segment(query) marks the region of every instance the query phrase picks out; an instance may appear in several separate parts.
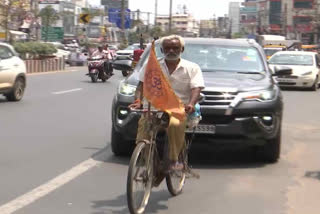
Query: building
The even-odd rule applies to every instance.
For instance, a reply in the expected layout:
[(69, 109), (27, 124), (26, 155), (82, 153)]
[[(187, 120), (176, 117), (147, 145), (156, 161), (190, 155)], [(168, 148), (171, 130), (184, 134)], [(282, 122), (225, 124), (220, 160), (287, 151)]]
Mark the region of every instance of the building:
[(319, 43), (320, 12), (320, 0), (258, 0), (257, 3), (257, 30), (259, 34), (270, 34), (281, 35), (286, 36), (287, 39), (295, 39), (300, 40), (304, 43)]
[(242, 6), (240, 9), (240, 31), (249, 38), (255, 38), (255, 37), (257, 30), (257, 0), (247, 0), (241, 4)]
[[(199, 27), (198, 23), (193, 17), (191, 14), (173, 14), (172, 17), (172, 29), (176, 30), (180, 35), (187, 37), (198, 37), (199, 35)], [(158, 26), (160, 26), (163, 31), (168, 31), (169, 29), (169, 16), (157, 16), (156, 18), (156, 22)]]
[(209, 37), (214, 37), (216, 30), (217, 30), (215, 20), (200, 20), (200, 37), (211, 38)]
[(230, 2), (229, 5), (229, 9), (230, 27), (231, 35), (235, 34), (240, 32), (240, 2)]
[(318, 43), (319, 39), (319, 33), (318, 29), (320, 26), (320, 12), (319, 8), (320, 0), (290, 0), (292, 1), (286, 0), (282, 0), (282, 9), (284, 16), (283, 22), (282, 23), (284, 30), (285, 35), (290, 39), (296, 39), (301, 40), (304, 44), (311, 43)]
[(226, 15), (223, 17), (218, 17), (217, 22), (218, 33), (218, 37), (225, 38), (227, 38), (229, 36), (230, 30), (230, 20), (228, 16)]

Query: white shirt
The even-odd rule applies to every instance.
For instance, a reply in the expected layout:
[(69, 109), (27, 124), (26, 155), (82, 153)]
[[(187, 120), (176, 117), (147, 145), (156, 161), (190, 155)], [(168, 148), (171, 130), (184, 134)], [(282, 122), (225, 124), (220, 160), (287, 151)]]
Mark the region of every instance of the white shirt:
[[(200, 88), (204, 88), (204, 81), (201, 69), (197, 64), (184, 59), (181, 59), (174, 72), (170, 75), (169, 71), (164, 59), (161, 59), (159, 62), (161, 69), (168, 79), (172, 88), (176, 94), (181, 100), (184, 104), (188, 104), (190, 100), (191, 96), (191, 90), (198, 87)], [(142, 69), (139, 75), (139, 79), (142, 83), (144, 80), (144, 74), (147, 62)]]

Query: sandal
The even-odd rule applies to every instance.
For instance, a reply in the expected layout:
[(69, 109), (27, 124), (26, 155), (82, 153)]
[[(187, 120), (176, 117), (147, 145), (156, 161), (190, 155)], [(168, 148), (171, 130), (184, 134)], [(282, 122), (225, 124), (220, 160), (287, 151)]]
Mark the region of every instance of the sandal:
[(183, 163), (181, 163), (177, 161), (173, 161), (169, 166), (169, 170), (175, 171), (177, 171), (175, 170), (180, 171), (184, 169), (184, 167)]

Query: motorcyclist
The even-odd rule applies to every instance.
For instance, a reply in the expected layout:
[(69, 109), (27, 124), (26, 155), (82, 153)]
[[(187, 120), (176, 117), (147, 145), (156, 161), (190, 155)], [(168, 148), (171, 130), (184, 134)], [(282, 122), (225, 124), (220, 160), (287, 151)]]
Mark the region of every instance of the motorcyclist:
[(109, 48), (108, 44), (106, 43), (103, 48), (103, 50), (106, 55), (107, 60), (105, 64), (105, 67), (108, 72), (109, 70), (112, 75), (113, 73), (112, 63), (111, 63), (114, 57), (113, 53)]
[(104, 58), (105, 60), (106, 56), (106, 55), (103, 49), (103, 46), (101, 45), (99, 45), (97, 50), (93, 52), (92, 57), (100, 56)]
[(108, 58), (103, 46), (104, 45), (99, 45), (97, 50), (94, 53), (93, 51), (92, 57), (100, 57), (104, 60), (104, 64), (103, 69), (106, 74), (110, 73), (109, 72), (108, 67)]

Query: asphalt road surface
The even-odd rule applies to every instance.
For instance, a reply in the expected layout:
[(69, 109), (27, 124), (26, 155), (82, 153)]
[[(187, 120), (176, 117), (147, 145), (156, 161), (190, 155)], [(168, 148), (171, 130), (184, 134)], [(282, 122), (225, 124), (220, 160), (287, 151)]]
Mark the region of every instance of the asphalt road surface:
[[(86, 75), (86, 67), (68, 67), (66, 72), (28, 75), (28, 83), (25, 95), (21, 102), (8, 102), (0, 96), (0, 213), (37, 214), (128, 214), (126, 198), (126, 179), (129, 157), (114, 157), (110, 149), (111, 109), (112, 98), (117, 89), (118, 82), (123, 78), (118, 70), (115, 75), (105, 83), (92, 83)], [(228, 214), (318, 214), (320, 209), (318, 201), (320, 193), (320, 117), (318, 113), (320, 108), (320, 91), (287, 90), (283, 91), (285, 103), (282, 137), (282, 149), (281, 158), (277, 164), (267, 164), (256, 162), (247, 148), (227, 148), (212, 145), (208, 147), (195, 145), (191, 155), (192, 159), (191, 164), (196, 172), (200, 174), (200, 179), (188, 179), (182, 195), (171, 197), (164, 183), (153, 190), (145, 213), (174, 214), (178, 213), (191, 214), (205, 214), (209, 213)]]

